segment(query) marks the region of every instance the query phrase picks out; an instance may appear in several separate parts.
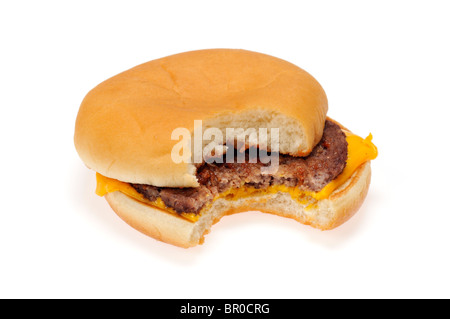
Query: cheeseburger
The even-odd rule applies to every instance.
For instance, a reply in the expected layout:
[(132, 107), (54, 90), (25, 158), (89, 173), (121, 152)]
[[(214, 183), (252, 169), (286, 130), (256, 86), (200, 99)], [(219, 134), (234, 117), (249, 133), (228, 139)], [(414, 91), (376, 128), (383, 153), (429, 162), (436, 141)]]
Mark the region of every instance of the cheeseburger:
[(295, 65), (275, 57), (250, 51), (233, 49), (211, 49), (187, 52), (169, 56), (138, 65), (103, 82), (91, 90), (82, 101), (76, 121), (74, 141), (77, 152), (86, 166), (96, 172), (97, 183), (96, 194), (104, 197), (117, 215), (134, 228), (158, 240), (182, 247), (191, 247), (202, 243), (211, 226), (225, 215), (253, 210), (284, 216), (322, 230), (333, 229), (346, 221), (359, 209), (368, 191), (371, 175), (370, 161), (376, 158), (377, 150), (370, 134), (365, 140), (327, 116), (328, 104), (326, 95), (320, 84), (309, 74)]

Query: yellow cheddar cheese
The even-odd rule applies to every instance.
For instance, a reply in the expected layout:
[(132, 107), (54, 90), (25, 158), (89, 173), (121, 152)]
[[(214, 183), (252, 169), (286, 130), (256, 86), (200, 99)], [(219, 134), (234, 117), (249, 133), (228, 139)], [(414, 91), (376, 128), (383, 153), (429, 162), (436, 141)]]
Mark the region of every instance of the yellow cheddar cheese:
[[(274, 185), (264, 189), (256, 189), (253, 187), (244, 185), (239, 188), (231, 189), (218, 195), (215, 199), (221, 198), (234, 199), (244, 198), (253, 195), (258, 195), (273, 194), (279, 192), (285, 192), (290, 194), (292, 198), (305, 205), (310, 206), (319, 200), (328, 198), (332, 192), (347, 181), (359, 166), (368, 161), (376, 158), (378, 154), (377, 148), (372, 142), (372, 133), (364, 139), (348, 131), (344, 131), (348, 145), (348, 156), (345, 168), (341, 174), (327, 185), (319, 192), (306, 191), (296, 187), (288, 187), (284, 185)], [(141, 202), (176, 214), (174, 210), (166, 206), (160, 197), (155, 201), (150, 201), (137, 191), (128, 183), (109, 178), (97, 173), (97, 182), (96, 195), (103, 196), (108, 193), (118, 191)], [(193, 222), (197, 221), (202, 212), (197, 214), (193, 213), (182, 213), (181, 216)]]
[[(151, 201), (145, 198), (142, 194), (138, 192), (128, 183), (124, 182), (114, 179), (106, 177), (96, 172), (96, 178), (97, 182), (96, 193), (97, 195), (102, 196), (112, 192), (119, 191), (132, 198), (139, 201), (164, 210), (177, 214), (172, 208), (166, 206), (163, 201), (159, 198), (155, 201)], [(182, 213), (181, 216), (189, 220), (194, 222), (198, 220), (200, 214), (190, 213)]]
[(364, 139), (359, 136), (347, 131), (343, 131), (346, 133), (346, 138), (348, 145), (348, 156), (345, 168), (341, 174), (328, 184), (319, 192), (309, 192), (309, 195), (318, 200), (328, 198), (331, 193), (349, 179), (359, 166), (368, 161), (375, 159), (378, 155), (377, 147), (372, 142), (372, 133)]

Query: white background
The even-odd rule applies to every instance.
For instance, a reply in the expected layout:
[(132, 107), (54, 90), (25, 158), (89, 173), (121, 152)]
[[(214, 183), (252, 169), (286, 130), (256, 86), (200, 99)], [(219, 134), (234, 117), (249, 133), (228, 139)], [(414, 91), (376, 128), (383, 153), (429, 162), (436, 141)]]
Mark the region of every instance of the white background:
[[(450, 298), (450, 211), (448, 203), (449, 177), (449, 149), (448, 110), (450, 106), (450, 9), (446, 1), (239, 1), (3, 1), (0, 5), (0, 104), (1, 112), (0, 297), (7, 298)], [(94, 195), (95, 177), (81, 162), (73, 145), (74, 124), (79, 105), (85, 94), (98, 83), (137, 64), (182, 51), (218, 47), (248, 49), (273, 55), (297, 64), (319, 79), (329, 98), (329, 115), (364, 137), (372, 131), (380, 156), (372, 163), (373, 177), (368, 197), (357, 215), (336, 230), (323, 232), (280, 217), (253, 212), (226, 217), (214, 226), (204, 245), (186, 250), (158, 242), (137, 232), (119, 219), (103, 199)]]

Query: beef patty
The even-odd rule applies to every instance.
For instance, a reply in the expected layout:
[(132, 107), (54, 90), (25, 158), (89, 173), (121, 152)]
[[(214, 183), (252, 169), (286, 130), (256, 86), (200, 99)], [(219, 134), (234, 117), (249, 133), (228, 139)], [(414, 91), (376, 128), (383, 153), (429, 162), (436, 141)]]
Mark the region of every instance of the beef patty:
[(205, 163), (197, 169), (197, 176), (200, 186), (193, 188), (158, 187), (141, 184), (130, 184), (146, 198), (154, 202), (159, 196), (166, 206), (173, 208), (178, 213), (197, 213), (207, 204), (213, 201), (215, 196), (232, 188), (238, 188), (246, 185), (259, 189), (263, 189), (273, 185), (285, 185), (291, 187), (298, 187), (304, 190), (319, 191), (342, 172), (345, 166), (347, 158), (347, 144), (345, 135), (338, 125), (330, 121), (326, 121), (322, 138), (312, 151), (307, 157), (294, 157), (289, 155), (279, 154), (279, 169), (273, 174), (261, 174), (261, 168), (270, 164), (264, 164), (259, 160), (255, 163), (248, 162), (248, 153), (246, 163), (225, 163), (225, 154), (223, 163)]

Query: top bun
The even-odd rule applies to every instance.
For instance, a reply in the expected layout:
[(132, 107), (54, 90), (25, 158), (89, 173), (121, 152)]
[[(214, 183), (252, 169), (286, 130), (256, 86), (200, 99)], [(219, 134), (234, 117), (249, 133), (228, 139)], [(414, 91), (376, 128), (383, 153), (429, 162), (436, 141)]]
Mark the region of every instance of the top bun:
[[(75, 126), (75, 146), (81, 158), (87, 166), (105, 176), (127, 182), (146, 184), (162, 187), (195, 187), (199, 185), (195, 176), (196, 168), (193, 163), (175, 163), (171, 158), (172, 147), (180, 141), (171, 139), (172, 131), (177, 128), (187, 128), (193, 137), (194, 120), (202, 120), (203, 129), (213, 127), (221, 129), (225, 137), (225, 128), (269, 128), (279, 128), (279, 152), (296, 156), (308, 155), (321, 138), (328, 108), (326, 95), (319, 83), (309, 74), (300, 68), (286, 61), (264, 54), (239, 49), (211, 49), (186, 52), (147, 62), (117, 75), (99, 84), (86, 95), (80, 107)], [(271, 148), (269, 133), (266, 145)]]

